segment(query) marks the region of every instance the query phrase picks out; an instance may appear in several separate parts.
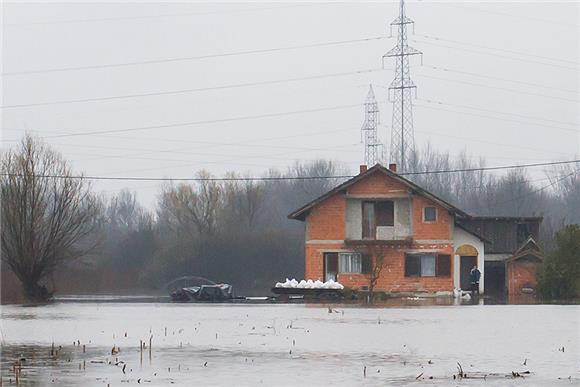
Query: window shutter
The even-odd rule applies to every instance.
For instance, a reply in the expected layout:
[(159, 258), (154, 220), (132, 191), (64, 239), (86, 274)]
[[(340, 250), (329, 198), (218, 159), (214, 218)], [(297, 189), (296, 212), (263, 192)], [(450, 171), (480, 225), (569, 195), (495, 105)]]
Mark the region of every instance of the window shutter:
[(372, 257), (368, 254), (362, 254), (362, 273), (365, 274), (372, 274)]
[(418, 255), (406, 255), (405, 258), (405, 276), (408, 277), (413, 277), (420, 276), (421, 274), (421, 263), (420, 256)]
[(436, 272), (436, 276), (450, 276), (451, 274), (451, 256), (449, 255), (438, 255), (437, 257)]

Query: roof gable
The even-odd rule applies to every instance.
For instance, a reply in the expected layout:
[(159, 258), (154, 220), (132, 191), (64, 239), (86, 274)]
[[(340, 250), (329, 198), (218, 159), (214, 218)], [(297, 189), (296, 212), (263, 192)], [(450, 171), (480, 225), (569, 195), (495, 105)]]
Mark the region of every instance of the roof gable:
[(539, 261), (542, 261), (543, 255), (542, 250), (534, 239), (530, 236), (511, 257), (505, 261), (513, 261), (517, 260), (522, 259), (532, 260), (534, 258)]
[(347, 189), (356, 183), (361, 181), (376, 173), (380, 173), (396, 182), (400, 183), (417, 194), (427, 198), (451, 212), (463, 217), (468, 217), (469, 215), (440, 198), (401, 176), (391, 171), (380, 164), (376, 164), (375, 166), (341, 184), (288, 215), (288, 218), (304, 221), (310, 210), (326, 199)]

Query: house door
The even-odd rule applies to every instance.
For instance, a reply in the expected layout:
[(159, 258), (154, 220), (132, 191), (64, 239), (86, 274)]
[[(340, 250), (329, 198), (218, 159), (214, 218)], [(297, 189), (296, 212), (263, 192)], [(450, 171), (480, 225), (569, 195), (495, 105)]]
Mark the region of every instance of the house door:
[(477, 265), (477, 256), (460, 256), (460, 285), (461, 289), (465, 290), (469, 290), (471, 286), (470, 276), (470, 272), (473, 267)]
[(324, 280), (325, 282), (331, 279), (334, 281), (337, 281), (338, 267), (338, 253), (324, 253)]
[(506, 272), (505, 263), (502, 261), (492, 261), (488, 262), (485, 262), (485, 293), (497, 296), (504, 296), (506, 292)]

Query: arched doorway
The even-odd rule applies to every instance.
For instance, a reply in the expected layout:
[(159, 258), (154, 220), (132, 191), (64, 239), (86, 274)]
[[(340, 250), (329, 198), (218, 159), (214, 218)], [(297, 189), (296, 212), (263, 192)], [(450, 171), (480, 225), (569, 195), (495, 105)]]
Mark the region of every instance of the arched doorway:
[(471, 285), (470, 276), (470, 272), (473, 267), (478, 265), (478, 252), (476, 248), (469, 244), (465, 244), (457, 247), (455, 254), (459, 256), (459, 284), (462, 289), (470, 289)]

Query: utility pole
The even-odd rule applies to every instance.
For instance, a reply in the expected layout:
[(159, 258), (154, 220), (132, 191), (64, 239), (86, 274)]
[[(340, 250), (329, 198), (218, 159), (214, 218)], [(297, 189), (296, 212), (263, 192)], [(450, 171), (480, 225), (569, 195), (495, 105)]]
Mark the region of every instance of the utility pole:
[(407, 17), (405, 13), (405, 9), (404, 0), (400, 0), (400, 15), (390, 24), (391, 32), (394, 25), (397, 27), (398, 33), (397, 45), (383, 56), (383, 61), (385, 57), (392, 57), (396, 58), (395, 78), (391, 83), (389, 87), (389, 99), (393, 104), (390, 152), (390, 161), (399, 164), (399, 171), (404, 171), (409, 167), (410, 161), (415, 151), (413, 122), (412, 99), (412, 91), (414, 88), (416, 94), (416, 87), (410, 77), (410, 70), (409, 57), (412, 55), (422, 55), (422, 53), (408, 45), (407, 36), (407, 25), (414, 24), (414, 21)]
[(364, 145), (364, 163), (370, 167), (383, 162), (384, 145), (378, 140), (377, 130), (380, 120), (380, 114), (372, 85), (369, 85), (369, 89), (366, 100), (364, 105), (365, 109), (365, 119), (361, 131), (362, 140)]

